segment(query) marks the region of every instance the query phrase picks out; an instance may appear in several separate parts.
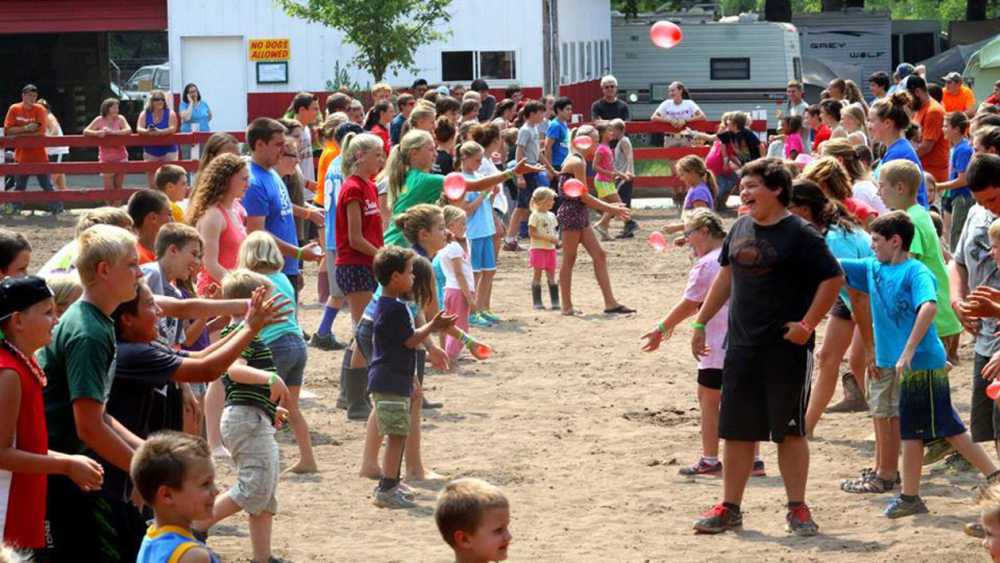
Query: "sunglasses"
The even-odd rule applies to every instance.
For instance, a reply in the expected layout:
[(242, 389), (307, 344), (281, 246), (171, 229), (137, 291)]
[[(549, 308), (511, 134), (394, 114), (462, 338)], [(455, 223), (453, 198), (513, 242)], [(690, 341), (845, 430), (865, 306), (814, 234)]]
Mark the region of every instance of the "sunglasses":
[(615, 89), (618, 87), (611, 85), (606, 85), (601, 88), (607, 90), (610, 89)]
[(165, 98), (159, 97), (154, 97), (150, 99), (152, 100), (150, 101), (156, 101), (165, 102)]

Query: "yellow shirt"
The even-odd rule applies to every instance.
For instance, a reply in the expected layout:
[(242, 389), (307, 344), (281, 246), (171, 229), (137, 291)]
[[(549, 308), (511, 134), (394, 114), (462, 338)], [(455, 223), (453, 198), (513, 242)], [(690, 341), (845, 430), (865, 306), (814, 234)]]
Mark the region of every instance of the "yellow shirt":
[[(528, 222), (529, 227), (534, 227), (539, 234), (554, 237), (556, 236), (557, 218), (552, 212), (543, 212), (533, 211), (530, 216)], [(555, 244), (548, 240), (532, 237), (530, 241), (530, 248), (535, 249), (555, 249)]]

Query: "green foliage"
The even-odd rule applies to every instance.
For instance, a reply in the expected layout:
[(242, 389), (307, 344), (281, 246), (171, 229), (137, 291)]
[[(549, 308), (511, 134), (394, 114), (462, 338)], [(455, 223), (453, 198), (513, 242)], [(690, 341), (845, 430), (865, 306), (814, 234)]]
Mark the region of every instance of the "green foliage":
[(340, 62), (336, 61), (334, 65), (333, 74), (333, 78), (326, 81), (326, 89), (331, 92), (336, 91), (345, 86), (350, 92), (357, 92), (370, 90), (370, 83), (367, 83), (363, 88), (359, 82), (352, 79), (348, 65), (341, 66)]
[(344, 33), (344, 41), (355, 46), (358, 51), (353, 63), (372, 74), (376, 82), (384, 80), (387, 70), (395, 74), (404, 69), (414, 69), (414, 54), (418, 47), (448, 38), (450, 34), (445, 25), (450, 21), (451, 15), (447, 10), (452, 0), (275, 0), (289, 15), (328, 26)]

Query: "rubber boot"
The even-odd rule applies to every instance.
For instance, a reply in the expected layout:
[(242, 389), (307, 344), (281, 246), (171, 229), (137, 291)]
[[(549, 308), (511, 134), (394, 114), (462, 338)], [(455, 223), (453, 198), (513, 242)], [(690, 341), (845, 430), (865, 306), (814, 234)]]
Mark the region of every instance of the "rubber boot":
[(367, 396), (368, 376), (368, 367), (362, 368), (351, 368), (347, 370), (346, 378), (347, 388), (347, 400), (348, 404), (347, 415), (348, 420), (367, 420), (371, 411), (371, 407)]
[[(416, 351), (416, 369), (418, 380), (422, 388), (423, 388), (424, 378), (426, 370), (426, 350), (421, 349)], [(427, 410), (441, 408), (443, 403), (429, 400), (426, 394), (426, 390), (422, 389), (422, 409)]]
[(543, 310), (544, 306), (542, 300), (542, 291), (540, 285), (532, 285), (531, 288), (533, 307), (536, 310)]
[(551, 302), (551, 310), (560, 310), (559, 286), (556, 284), (549, 284), (549, 290)]
[(352, 350), (348, 347), (344, 353), (342, 360), (342, 365), (340, 373), (340, 389), (338, 397), (336, 401), (335, 408), (340, 409), (347, 409), (348, 405), (347, 398), (347, 373), (350, 368), (350, 366), (352, 355)]
[(843, 399), (838, 403), (827, 408), (826, 412), (836, 413), (853, 412), (863, 412), (869, 410), (863, 393), (858, 386), (856, 380), (851, 372), (842, 374), (842, 379), (844, 394)]

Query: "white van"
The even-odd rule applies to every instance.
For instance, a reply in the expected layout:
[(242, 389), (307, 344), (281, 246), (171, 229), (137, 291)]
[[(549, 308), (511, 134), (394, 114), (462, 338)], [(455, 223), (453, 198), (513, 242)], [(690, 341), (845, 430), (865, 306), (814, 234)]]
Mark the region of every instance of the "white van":
[(613, 17), (612, 26), (613, 55), (612, 60), (612, 74), (618, 79), (620, 96), (629, 102), (633, 119), (648, 119), (667, 95), (667, 86), (674, 81), (681, 81), (691, 93), (691, 97), (712, 121), (719, 119), (722, 113), (735, 110), (745, 111), (766, 110), (769, 128), (776, 127), (774, 110), (783, 102), (788, 81), (802, 79), (802, 65), (798, 31), (792, 24), (743, 20), (731, 23), (705, 20), (677, 19), (683, 34), (682, 42), (670, 49), (662, 49), (652, 44), (649, 34), (650, 26), (660, 19), (674, 19), (660, 14), (642, 14), (636, 18)]
[(145, 101), (149, 96), (150, 91), (155, 90), (161, 90), (170, 95), (170, 67), (168, 63), (158, 65), (149, 65), (141, 67), (135, 71), (129, 79), (124, 83), (124, 89), (128, 99)]

